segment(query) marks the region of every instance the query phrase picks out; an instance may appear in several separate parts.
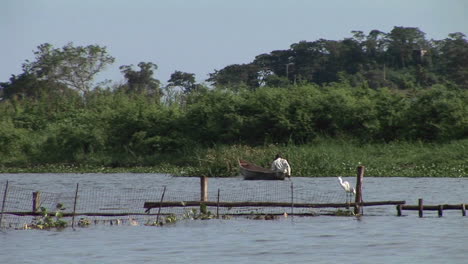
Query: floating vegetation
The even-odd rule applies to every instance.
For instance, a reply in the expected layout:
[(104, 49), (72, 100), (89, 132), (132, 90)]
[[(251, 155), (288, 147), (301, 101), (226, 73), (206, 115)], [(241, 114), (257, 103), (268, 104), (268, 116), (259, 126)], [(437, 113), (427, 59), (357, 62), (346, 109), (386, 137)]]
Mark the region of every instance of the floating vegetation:
[(78, 222), (78, 226), (81, 227), (86, 227), (91, 225), (91, 221), (88, 219), (84, 218), (80, 218), (80, 220)]
[(339, 209), (331, 213), (331, 215), (338, 216), (356, 216), (354, 212), (351, 210), (345, 210)]
[(42, 207), (40, 209), (41, 216), (40, 217), (35, 219), (30, 225), (25, 224), (23, 227), (25, 229), (40, 229), (40, 230), (44, 229), (59, 228), (59, 229), (67, 227), (67, 222), (62, 219), (63, 215), (63, 211), (67, 208), (64, 208), (63, 204), (59, 203), (56, 205), (56, 209), (55, 213), (51, 214), (46, 208)]
[(206, 205), (202, 204), (200, 207), (200, 212), (196, 209), (186, 210), (183, 215), (183, 219), (196, 220), (206, 220), (215, 218), (216, 216), (209, 211), (207, 209)]
[[(165, 217), (160, 221), (158, 220), (153, 221), (149, 221), (144, 225), (149, 226), (161, 226), (169, 224), (174, 224), (180, 220), (204, 220), (213, 219), (217, 217), (209, 211), (207, 210), (206, 205), (201, 204), (203, 205), (200, 206), (200, 211), (194, 208), (190, 210), (185, 210), (181, 218), (179, 218), (174, 214), (170, 214)], [(228, 219), (228, 217), (223, 217), (223, 219)]]
[(258, 214), (252, 217), (248, 217), (251, 219), (256, 220), (277, 220), (283, 218), (287, 218), (288, 216), (288, 214), (286, 212), (282, 214)]
[(279, 219), (279, 216), (277, 215), (268, 214), (264, 215), (257, 215), (250, 219), (257, 220), (275, 220)]
[(169, 214), (168, 216), (164, 217), (162, 221), (154, 220), (156, 221), (149, 221), (144, 225), (149, 226), (161, 226), (169, 224), (174, 224), (179, 220), (175, 214)]

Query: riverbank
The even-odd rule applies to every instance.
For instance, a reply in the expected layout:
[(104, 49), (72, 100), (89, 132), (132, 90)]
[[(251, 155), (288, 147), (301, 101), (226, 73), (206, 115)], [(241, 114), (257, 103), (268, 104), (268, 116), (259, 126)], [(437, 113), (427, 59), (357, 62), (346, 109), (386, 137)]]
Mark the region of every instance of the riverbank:
[(363, 164), (366, 168), (366, 175), (376, 177), (468, 177), (468, 140), (461, 140), (444, 143), (405, 142), (377, 143), (369, 144), (346, 140), (332, 140), (322, 139), (306, 145), (268, 145), (257, 147), (252, 147), (243, 145), (223, 146), (216, 146), (212, 148), (197, 148), (179, 153), (166, 155), (162, 154), (147, 159), (146, 164), (127, 166), (103, 166), (98, 163), (70, 164), (38, 164), (34, 165), (9, 167), (4, 165), (0, 166), (0, 173), (117, 173), (121, 172), (144, 173), (165, 173), (180, 176), (194, 176), (227, 177), (239, 175), (237, 163), (238, 158), (245, 159), (262, 166), (268, 166), (276, 153), (281, 153), (290, 161), (293, 176), (299, 177), (354, 176), (356, 172), (356, 167)]

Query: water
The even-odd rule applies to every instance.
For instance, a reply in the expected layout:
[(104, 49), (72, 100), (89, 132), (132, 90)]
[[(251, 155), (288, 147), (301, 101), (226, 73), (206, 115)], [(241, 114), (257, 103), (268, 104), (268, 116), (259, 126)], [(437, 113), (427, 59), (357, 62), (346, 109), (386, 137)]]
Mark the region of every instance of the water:
[[(425, 212), (425, 218), (419, 218), (416, 211), (404, 211), (404, 217), (397, 217), (394, 205), (393, 206), (366, 207), (364, 216), (360, 218), (328, 216), (304, 217), (289, 217), (271, 221), (238, 218), (227, 220), (184, 220), (170, 226), (158, 227), (122, 225), (124, 226), (94, 225), (87, 228), (67, 229), (63, 231), (9, 230), (0, 233), (0, 263), (467, 263), (468, 217), (462, 217), (460, 211), (444, 211), (444, 217), (437, 217), (437, 212)], [(198, 186), (198, 178), (176, 178), (154, 174), (0, 174), (0, 182), (7, 180), (13, 185), (45, 191), (66, 192), (73, 191), (77, 182), (84, 188), (92, 186), (102, 188), (155, 188), (165, 183), (184, 189), (188, 185)], [(406, 200), (407, 204), (416, 204), (418, 198), (424, 198), (425, 204), (451, 204), (468, 203), (467, 191), (468, 179), (462, 178), (373, 178), (364, 178), (364, 197), (365, 201)], [(299, 189), (327, 191), (339, 187), (335, 177), (325, 178), (293, 178), (294, 186)], [(247, 182), (238, 178), (228, 179), (209, 179), (210, 188), (226, 187), (238, 188), (244, 184), (261, 184), (261, 182)], [(348, 181), (354, 183), (354, 178), (346, 177)]]

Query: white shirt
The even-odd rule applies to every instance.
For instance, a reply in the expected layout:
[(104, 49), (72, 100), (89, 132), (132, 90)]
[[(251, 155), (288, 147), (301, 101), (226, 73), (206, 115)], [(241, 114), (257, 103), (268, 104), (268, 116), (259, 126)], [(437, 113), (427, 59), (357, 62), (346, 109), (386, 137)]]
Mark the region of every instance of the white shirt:
[(286, 159), (281, 158), (277, 158), (276, 161), (275, 159), (271, 165), (271, 169), (275, 171), (279, 171), (285, 173), (289, 176), (291, 175), (291, 169), (289, 164)]

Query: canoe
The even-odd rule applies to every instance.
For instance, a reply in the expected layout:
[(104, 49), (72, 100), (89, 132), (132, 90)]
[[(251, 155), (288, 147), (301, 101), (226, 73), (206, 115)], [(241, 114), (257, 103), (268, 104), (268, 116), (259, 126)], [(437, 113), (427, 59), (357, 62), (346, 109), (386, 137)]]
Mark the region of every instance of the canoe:
[(244, 178), (246, 180), (284, 180), (285, 178), (285, 173), (279, 172), (274, 171), (270, 169), (264, 168), (244, 160), (239, 160), (240, 173)]

